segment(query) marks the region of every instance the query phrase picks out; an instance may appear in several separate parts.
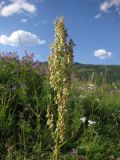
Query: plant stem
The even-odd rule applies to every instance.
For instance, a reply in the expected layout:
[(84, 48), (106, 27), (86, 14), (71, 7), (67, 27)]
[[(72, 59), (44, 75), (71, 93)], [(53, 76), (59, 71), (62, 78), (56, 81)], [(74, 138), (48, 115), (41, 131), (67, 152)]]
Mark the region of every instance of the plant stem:
[(57, 132), (57, 136), (55, 142), (55, 147), (53, 155), (53, 160), (59, 160), (60, 153), (59, 140), (59, 136)]

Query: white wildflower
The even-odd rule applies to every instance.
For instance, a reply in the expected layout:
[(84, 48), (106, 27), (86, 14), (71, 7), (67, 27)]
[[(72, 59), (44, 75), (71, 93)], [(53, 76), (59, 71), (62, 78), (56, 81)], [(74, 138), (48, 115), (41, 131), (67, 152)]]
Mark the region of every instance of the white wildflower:
[(97, 87), (93, 84), (89, 84), (88, 89), (91, 90), (95, 90), (96, 88)]
[(79, 119), (84, 123), (85, 123), (86, 119), (86, 117), (83, 117)]
[(88, 126), (90, 126), (96, 124), (96, 122), (94, 121), (88, 120)]
[(81, 86), (80, 85), (80, 90), (83, 91), (85, 90), (85, 88)]

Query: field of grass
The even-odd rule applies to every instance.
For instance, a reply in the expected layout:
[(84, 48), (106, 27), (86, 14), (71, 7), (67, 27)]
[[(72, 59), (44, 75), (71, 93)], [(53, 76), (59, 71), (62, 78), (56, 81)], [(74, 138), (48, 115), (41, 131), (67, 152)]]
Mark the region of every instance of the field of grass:
[[(20, 60), (16, 54), (11, 53), (7, 54), (1, 54), (0, 59), (0, 160), (50, 160), (53, 152), (53, 140), (47, 124), (47, 106), (51, 103), (53, 107), (53, 112), (56, 116), (56, 105), (54, 101), (54, 92), (49, 83), (49, 74), (40, 62), (33, 62), (32, 56), (27, 55)], [(72, 78), (68, 108), (66, 119), (66, 142), (61, 148), (60, 160), (117, 160), (120, 156), (120, 80), (110, 83), (104, 76), (102, 81), (97, 81), (90, 76), (90, 80), (81, 80), (76, 77)]]

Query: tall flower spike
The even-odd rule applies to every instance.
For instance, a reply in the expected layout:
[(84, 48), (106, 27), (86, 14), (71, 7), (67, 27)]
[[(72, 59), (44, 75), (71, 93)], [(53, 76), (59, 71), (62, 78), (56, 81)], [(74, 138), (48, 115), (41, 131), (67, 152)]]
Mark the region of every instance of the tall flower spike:
[[(56, 20), (55, 25), (55, 40), (53, 44), (51, 46), (51, 53), (49, 57), (48, 63), (48, 67), (50, 72), (50, 82), (51, 86), (54, 90), (56, 94), (54, 98), (56, 105), (57, 105), (58, 117), (56, 124), (56, 129), (55, 127), (54, 133), (55, 149), (57, 148), (60, 148), (56, 145), (61, 145), (65, 140), (65, 129), (66, 127), (65, 122), (65, 118), (67, 111), (67, 107), (69, 99), (69, 95), (70, 79), (70, 68), (72, 64), (73, 60), (73, 48), (74, 44), (72, 40), (71, 39), (67, 45), (66, 37), (67, 39), (67, 33), (66, 29), (64, 25), (64, 19), (62, 16), (60, 19)], [(55, 157), (58, 152), (57, 151), (55, 150)]]

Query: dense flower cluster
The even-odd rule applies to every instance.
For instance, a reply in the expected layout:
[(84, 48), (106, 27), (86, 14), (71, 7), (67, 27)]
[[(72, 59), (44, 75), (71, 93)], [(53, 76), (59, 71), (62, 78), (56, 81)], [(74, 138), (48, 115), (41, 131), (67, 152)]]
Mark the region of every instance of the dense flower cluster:
[(15, 61), (19, 61), (19, 58), (16, 52), (3, 52), (1, 53), (0, 54), (0, 60), (3, 60), (9, 62)]
[(56, 92), (55, 102), (58, 106), (58, 121), (55, 133), (56, 132), (59, 130), (60, 134), (60, 140), (63, 141), (65, 133), (65, 125), (64, 120), (67, 109), (67, 107), (66, 109), (69, 93), (70, 79), (69, 74), (69, 70), (72, 63), (73, 58), (72, 51), (73, 53), (72, 47), (73, 49), (73, 44), (72, 39), (69, 43), (68, 45), (66, 42), (66, 38), (67, 34), (64, 25), (64, 21), (63, 17), (56, 21), (55, 26), (55, 41), (51, 47), (51, 54), (49, 58), (49, 62), (50, 78), (50, 83)]
[[(57, 110), (58, 112), (58, 119), (55, 127), (54, 136), (58, 138), (59, 140), (59, 144), (63, 143), (65, 139), (65, 116), (67, 111), (67, 107), (69, 95), (70, 79), (70, 68), (72, 64), (73, 60), (73, 48), (74, 44), (72, 40), (71, 39), (67, 45), (66, 39), (67, 35), (67, 34), (66, 30), (64, 26), (64, 18), (62, 17), (56, 21), (55, 24), (55, 40), (53, 44), (52, 46), (51, 44), (51, 53), (49, 57), (48, 66), (50, 73), (50, 83), (54, 90), (56, 94), (54, 98), (56, 104), (58, 108)], [(48, 111), (47, 118), (48, 116), (48, 123), (49, 127), (53, 126), (52, 124), (51, 117)]]

